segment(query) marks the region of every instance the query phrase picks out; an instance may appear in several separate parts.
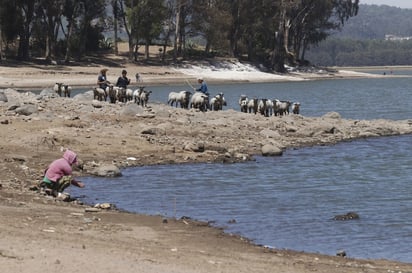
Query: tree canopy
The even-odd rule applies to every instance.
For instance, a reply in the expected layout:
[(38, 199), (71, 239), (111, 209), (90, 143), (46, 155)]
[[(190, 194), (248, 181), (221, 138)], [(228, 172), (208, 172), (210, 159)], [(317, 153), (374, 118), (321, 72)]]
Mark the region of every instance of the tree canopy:
[(239, 0), (82, 0), (0, 0), (0, 50), (23, 60), (28, 60), (34, 56), (41, 57), (51, 61), (61, 57), (68, 62), (73, 59), (80, 59), (87, 54), (109, 47), (107, 31), (114, 32), (114, 46), (119, 41), (117, 33), (121, 28), (126, 32), (129, 45), (130, 60), (137, 60), (137, 48), (141, 45), (145, 46), (145, 58), (149, 59), (148, 46), (154, 43), (174, 47), (170, 54), (173, 60), (199, 55), (203, 57), (218, 56), (229, 56), (265, 64), (270, 68), (280, 72), (285, 71), (285, 64), (296, 64), (305, 58), (305, 52), (309, 46), (317, 44), (328, 37), (332, 30), (340, 29), (348, 19), (356, 15), (359, 9), (359, 0), (261, 0), (257, 1)]

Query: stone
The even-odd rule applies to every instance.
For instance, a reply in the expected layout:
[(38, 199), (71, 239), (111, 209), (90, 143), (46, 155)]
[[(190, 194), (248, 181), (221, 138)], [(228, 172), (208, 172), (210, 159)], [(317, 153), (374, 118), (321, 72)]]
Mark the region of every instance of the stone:
[(103, 165), (96, 167), (96, 168), (89, 171), (91, 174), (102, 177), (117, 177), (121, 176), (121, 172), (119, 168), (117, 166), (113, 165)]
[(267, 144), (262, 146), (261, 151), (263, 156), (281, 156), (283, 154), (283, 150), (280, 148), (272, 144)]
[(26, 104), (24, 105), (19, 107), (15, 109), (15, 113), (21, 115), (28, 116), (38, 112), (37, 106), (36, 106), (32, 104)]

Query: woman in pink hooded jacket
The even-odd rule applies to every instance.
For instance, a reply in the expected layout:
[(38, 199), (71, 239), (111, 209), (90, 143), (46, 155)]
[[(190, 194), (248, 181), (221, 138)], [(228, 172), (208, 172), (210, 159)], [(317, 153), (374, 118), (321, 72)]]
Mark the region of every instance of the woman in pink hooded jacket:
[(77, 155), (72, 151), (67, 149), (61, 158), (53, 161), (46, 170), (41, 186), (52, 190), (52, 195), (56, 197), (61, 196), (63, 191), (72, 184), (78, 187), (83, 188), (85, 185), (81, 182), (73, 178), (72, 173), (72, 165), (77, 163)]

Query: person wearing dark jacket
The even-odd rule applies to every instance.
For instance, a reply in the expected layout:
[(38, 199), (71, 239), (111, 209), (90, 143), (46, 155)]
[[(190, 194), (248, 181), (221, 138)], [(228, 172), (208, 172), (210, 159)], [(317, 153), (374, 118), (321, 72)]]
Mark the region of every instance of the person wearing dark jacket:
[(125, 75), (127, 75), (127, 71), (125, 70), (122, 71), (122, 76), (119, 77), (117, 81), (116, 86), (125, 88), (126, 89), (128, 85), (129, 85), (131, 80)]

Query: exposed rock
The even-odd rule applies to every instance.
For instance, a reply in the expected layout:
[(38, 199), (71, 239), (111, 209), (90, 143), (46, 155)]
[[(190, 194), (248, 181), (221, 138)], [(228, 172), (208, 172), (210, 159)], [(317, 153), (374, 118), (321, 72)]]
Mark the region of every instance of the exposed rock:
[(92, 106), (95, 108), (102, 108), (103, 106), (103, 102), (97, 100), (93, 100), (92, 102)]
[(141, 134), (152, 135), (163, 135), (165, 134), (165, 130), (164, 130), (160, 128), (146, 128), (148, 129), (144, 129), (141, 133)]
[(332, 219), (335, 220), (342, 221), (351, 220), (355, 220), (360, 219), (359, 215), (355, 212), (349, 212), (346, 214), (341, 215), (337, 215)]
[(112, 209), (116, 209), (116, 206), (114, 204), (108, 203), (97, 203), (99, 204), (95, 204), (94, 207), (94, 208), (107, 209), (105, 210)]
[(268, 129), (263, 129), (265, 130), (260, 131), (260, 134), (268, 138), (279, 139), (280, 137), (280, 136), (279, 132)]
[(87, 91), (87, 92), (79, 94), (78, 94), (72, 98), (74, 99), (72, 100), (81, 101), (91, 101), (95, 98), (94, 97), (93, 91)]
[(144, 114), (145, 112), (143, 108), (135, 103), (132, 103), (128, 104), (120, 110), (120, 115), (127, 116), (135, 116), (139, 114)]
[(323, 118), (336, 119), (341, 119), (341, 115), (339, 113), (335, 112), (328, 112), (330, 113), (326, 113), (323, 117), (322, 115)]
[(38, 112), (38, 110), (37, 106), (30, 104), (25, 104), (15, 109), (15, 113), (21, 115), (29, 116), (33, 114)]
[(93, 169), (89, 170), (89, 172), (90, 174), (102, 177), (118, 177), (122, 175), (120, 170), (117, 166), (113, 165), (102, 165), (104, 166), (99, 166)]
[(200, 142), (189, 142), (184, 146), (184, 150), (188, 151), (199, 152), (201, 152), (200, 153), (205, 151), (205, 146), (204, 142), (198, 141)]
[(262, 146), (261, 151), (262, 155), (265, 156), (281, 156), (283, 154), (283, 150), (280, 148), (274, 145), (270, 144), (266, 144)]
[(51, 89), (43, 89), (40, 93), (38, 97), (39, 99), (50, 98), (55, 98), (60, 96), (53, 90)]

